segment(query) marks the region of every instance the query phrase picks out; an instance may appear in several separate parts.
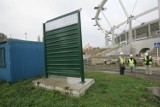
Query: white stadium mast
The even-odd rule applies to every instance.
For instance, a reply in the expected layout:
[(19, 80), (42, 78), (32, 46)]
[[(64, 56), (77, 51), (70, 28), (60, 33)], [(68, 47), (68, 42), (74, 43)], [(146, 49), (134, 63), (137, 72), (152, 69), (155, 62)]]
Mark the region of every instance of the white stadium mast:
[[(120, 6), (121, 4), (122, 9), (125, 14), (126, 18), (126, 20), (120, 23), (115, 26), (112, 26), (111, 24), (103, 12), (104, 8), (105, 10), (104, 5), (110, 0), (102, 0), (102, 1), (98, 6), (98, 7), (93, 8), (98, 10), (97, 11), (94, 19), (95, 19), (96, 25), (97, 26), (98, 26), (100, 30), (104, 33), (107, 38), (110, 33), (112, 36), (112, 48), (114, 48), (115, 42), (114, 36), (115, 37), (114, 31), (120, 27), (121, 26), (127, 23), (129, 24), (129, 31), (128, 29), (129, 35), (129, 42), (131, 45), (132, 39), (132, 21), (137, 19), (138, 18), (143, 16), (154, 11), (158, 10), (159, 14), (159, 20), (160, 18), (160, 0), (156, 0), (158, 1), (158, 6), (156, 6), (152, 8), (142, 12), (142, 13), (139, 14), (134, 16), (128, 14), (127, 10), (123, 4), (123, 2), (122, 2), (123, 0), (119, 0)], [(100, 19), (99, 16), (101, 12), (103, 16), (107, 23), (107, 24), (110, 28), (111, 29), (107, 30), (100, 25), (99, 20)], [(128, 53), (132, 53), (132, 49), (130, 44), (130, 52)], [(110, 39), (106, 39), (108, 43), (109, 40)], [(160, 22), (159, 25), (160, 27)]]

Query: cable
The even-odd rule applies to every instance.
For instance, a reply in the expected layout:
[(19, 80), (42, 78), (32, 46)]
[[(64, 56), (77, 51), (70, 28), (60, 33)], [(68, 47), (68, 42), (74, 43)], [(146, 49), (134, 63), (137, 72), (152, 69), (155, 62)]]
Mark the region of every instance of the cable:
[(133, 12), (136, 6), (138, 0), (136, 0), (132, 11), (130, 15), (132, 15)]
[(111, 26), (111, 25), (104, 13), (102, 9), (102, 14), (105, 20), (109, 26), (110, 28)]

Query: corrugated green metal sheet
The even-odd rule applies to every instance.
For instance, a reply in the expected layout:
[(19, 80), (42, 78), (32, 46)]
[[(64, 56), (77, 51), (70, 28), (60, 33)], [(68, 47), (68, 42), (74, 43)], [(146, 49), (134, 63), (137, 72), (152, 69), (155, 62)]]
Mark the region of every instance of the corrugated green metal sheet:
[[(83, 83), (84, 79), (84, 71), (83, 64), (82, 45), (81, 33), (80, 18), (80, 12), (78, 11), (74, 12), (73, 13), (73, 14), (77, 13), (78, 16), (77, 23), (74, 23), (67, 26), (62, 27), (47, 31), (45, 29), (46, 26), (44, 24), (44, 37), (45, 49), (46, 73), (49, 74), (53, 74), (63, 76), (69, 76), (80, 77), (81, 75), (82, 81)], [(71, 12), (70, 14), (59, 17), (60, 18), (52, 19), (55, 21), (62, 18), (72, 14)]]

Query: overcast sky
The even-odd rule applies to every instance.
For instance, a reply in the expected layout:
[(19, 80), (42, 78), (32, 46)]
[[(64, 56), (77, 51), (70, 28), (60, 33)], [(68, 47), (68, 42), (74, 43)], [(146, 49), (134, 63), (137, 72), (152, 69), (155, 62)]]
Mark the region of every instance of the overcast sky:
[[(104, 47), (105, 44), (104, 35), (101, 31), (97, 30), (98, 28), (93, 26), (95, 23), (91, 18), (95, 17), (96, 12), (94, 9), (95, 6), (98, 6), (102, 0), (0, 0), (0, 31), (10, 37), (14, 38), (25, 39), (25, 33), (27, 33), (27, 39), (32, 40), (37, 40), (38, 35), (39, 36), (43, 37), (42, 23), (46, 22), (47, 20), (52, 19), (56, 17), (73, 11), (82, 8), (81, 15), (82, 28), (82, 32), (83, 46), (84, 46), (88, 43), (95, 47)], [(105, 6), (108, 10), (104, 11), (108, 19), (111, 23), (112, 26), (117, 24), (126, 19), (125, 15), (122, 10), (118, 1), (119, 0), (108, 0), (108, 1)], [(135, 15), (153, 7), (157, 6), (157, 0), (137, 0), (137, 4), (133, 12), (132, 11), (136, 0), (123, 0), (129, 14), (131, 14)], [(142, 22), (158, 18), (158, 13), (157, 11), (145, 16), (134, 21), (134, 25), (138, 25)], [(109, 29), (109, 28), (106, 23), (105, 20), (102, 19), (100, 23), (107, 29)], [(121, 31), (128, 28), (123, 26), (119, 29), (117, 29)], [(102, 17), (103, 18), (101, 14), (100, 17)]]

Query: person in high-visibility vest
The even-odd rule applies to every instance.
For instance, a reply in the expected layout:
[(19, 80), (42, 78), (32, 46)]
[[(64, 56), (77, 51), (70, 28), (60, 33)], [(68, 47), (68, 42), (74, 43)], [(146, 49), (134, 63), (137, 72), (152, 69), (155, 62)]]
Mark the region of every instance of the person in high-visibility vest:
[(121, 53), (120, 51), (120, 57), (119, 55), (118, 61), (120, 69), (120, 75), (124, 75), (125, 65), (125, 58), (122, 51)]
[(146, 75), (152, 75), (151, 64), (152, 66), (152, 56), (151, 56), (147, 53), (145, 53), (144, 62), (145, 67), (146, 71)]
[(128, 64), (130, 68), (131, 72), (131, 75), (134, 75), (132, 74), (136, 75), (135, 70), (136, 72), (135, 68), (137, 63), (132, 54), (131, 54), (129, 59), (128, 60)]

